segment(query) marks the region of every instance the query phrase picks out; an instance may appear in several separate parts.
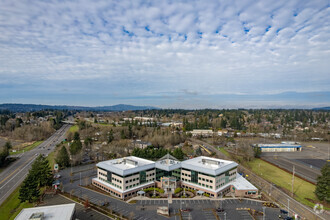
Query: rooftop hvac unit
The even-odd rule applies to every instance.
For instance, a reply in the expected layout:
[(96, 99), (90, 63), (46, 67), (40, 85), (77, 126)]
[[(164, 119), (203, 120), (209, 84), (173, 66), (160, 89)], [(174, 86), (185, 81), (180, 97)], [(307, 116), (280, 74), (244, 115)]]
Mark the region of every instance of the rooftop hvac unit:
[(37, 213), (33, 213), (30, 217), (29, 220), (43, 220), (44, 218), (44, 213), (42, 212), (35, 212)]

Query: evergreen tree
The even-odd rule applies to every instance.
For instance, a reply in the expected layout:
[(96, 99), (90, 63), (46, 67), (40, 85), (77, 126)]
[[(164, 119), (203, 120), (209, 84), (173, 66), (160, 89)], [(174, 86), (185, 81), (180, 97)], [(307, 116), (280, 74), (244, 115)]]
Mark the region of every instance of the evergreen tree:
[(82, 148), (82, 144), (80, 140), (80, 136), (78, 132), (75, 132), (74, 135), (74, 140), (72, 144), (70, 146), (70, 153), (73, 155), (77, 155), (75, 154), (79, 153)]
[(8, 141), (3, 148), (3, 149), (0, 153), (0, 167), (4, 164), (7, 157), (8, 155), (9, 157), (9, 151), (12, 147), (11, 143)]
[(108, 143), (111, 143), (114, 139), (113, 132), (112, 128), (109, 133), (108, 139)]
[(321, 172), (321, 176), (318, 177), (317, 182), (315, 193), (319, 200), (323, 201), (330, 202), (330, 163), (328, 162), (322, 167)]
[(32, 175), (37, 181), (38, 186), (40, 187), (45, 186), (49, 186), (52, 184), (53, 178), (51, 169), (49, 165), (49, 162), (47, 158), (41, 155), (39, 155), (34, 162), (29, 172), (29, 175)]
[(38, 199), (40, 195), (40, 190), (38, 186), (37, 179), (32, 175), (28, 175), (24, 181), (19, 191), (19, 198), (21, 202), (29, 201), (31, 203), (38, 200)]
[(51, 169), (49, 165), (48, 159), (41, 155), (36, 158), (36, 159), (32, 165), (32, 166), (19, 191), (19, 198), (22, 202), (29, 201), (30, 203), (35, 201), (39, 198), (40, 194), (40, 187), (47, 186), (51, 185), (53, 180)]
[(55, 159), (57, 164), (58, 163), (60, 167), (68, 167), (70, 164), (70, 160), (69, 155), (66, 148), (63, 145), (62, 147), (58, 154), (57, 155), (56, 159)]
[(184, 154), (181, 148), (179, 147), (180, 148), (176, 148), (173, 152), (173, 156), (178, 159), (180, 160), (184, 159)]

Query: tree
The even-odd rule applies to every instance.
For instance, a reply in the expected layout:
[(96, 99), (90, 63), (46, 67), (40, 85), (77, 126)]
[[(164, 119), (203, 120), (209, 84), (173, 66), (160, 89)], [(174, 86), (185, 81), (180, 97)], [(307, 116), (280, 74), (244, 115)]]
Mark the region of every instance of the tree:
[(74, 141), (80, 141), (80, 136), (78, 132), (75, 132), (74, 135), (74, 139), (73, 137)]
[(113, 132), (112, 128), (109, 133), (108, 139), (108, 143), (111, 143), (114, 139)]
[(39, 155), (36, 159), (32, 165), (29, 175), (32, 175), (37, 181), (39, 187), (45, 186), (49, 186), (51, 185), (53, 181), (53, 177), (51, 169), (49, 165), (49, 162), (47, 158), (41, 155)]
[(84, 139), (84, 143), (86, 147), (90, 147), (91, 146), (93, 141), (91, 137), (87, 137)]
[(181, 147), (177, 148), (173, 151), (173, 156), (178, 159), (180, 160), (184, 159), (184, 154), (181, 148)]
[(71, 154), (74, 155), (75, 155), (80, 152), (81, 148), (82, 150), (82, 145), (80, 141), (75, 141), (70, 145), (70, 149), (69, 149)]
[(9, 151), (12, 147), (11, 143), (8, 140), (4, 146), (2, 151), (0, 153), (0, 167), (4, 164), (6, 159), (9, 155)]
[(70, 164), (70, 160), (69, 155), (66, 148), (65, 149), (65, 145), (64, 147), (63, 145), (61, 149), (57, 155), (56, 159), (55, 159), (57, 164), (58, 163), (60, 167), (68, 167)]
[(199, 147), (198, 147), (195, 152), (196, 157), (197, 156), (201, 156), (202, 154), (201, 148)]
[(322, 167), (321, 172), (321, 177), (320, 175), (317, 179), (317, 183), (315, 192), (314, 192), (318, 199), (322, 201), (330, 202), (330, 163), (328, 162)]
[(30, 203), (35, 201), (39, 198), (40, 194), (40, 187), (47, 186), (51, 185), (53, 180), (51, 169), (49, 165), (48, 159), (41, 155), (36, 158), (36, 159), (32, 165), (32, 166), (27, 176), (23, 182), (23, 184), (19, 191), (19, 198), (22, 202), (29, 201)]
[(24, 181), (19, 191), (19, 198), (21, 202), (29, 201), (31, 203), (38, 200), (38, 199), (40, 195), (40, 190), (38, 186), (38, 184), (36, 180), (32, 175), (28, 175)]
[(260, 147), (254, 147), (253, 150), (254, 150), (254, 154), (255, 158), (260, 158), (262, 152), (261, 151)]
[(80, 140), (80, 136), (78, 132), (75, 132), (74, 135), (73, 142), (70, 146), (70, 153), (73, 155), (77, 155), (75, 154), (79, 153), (82, 148), (82, 144)]

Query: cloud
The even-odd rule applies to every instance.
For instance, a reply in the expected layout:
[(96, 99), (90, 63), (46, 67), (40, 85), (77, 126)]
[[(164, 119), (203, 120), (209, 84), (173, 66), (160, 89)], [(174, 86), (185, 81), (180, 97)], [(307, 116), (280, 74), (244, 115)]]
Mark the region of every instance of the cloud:
[[(0, 74), (1, 82), (10, 92), (12, 99), (20, 97), (20, 88), (24, 87), (27, 94), (33, 90), (30, 85), (38, 85), (40, 93), (56, 96), (58, 87), (64, 90), (63, 85), (70, 87), (69, 91), (77, 91), (81, 95), (92, 92), (100, 95), (123, 94), (127, 97), (145, 97), (151, 94), (160, 93), (166, 96), (177, 93), (181, 96), (239, 93), (250, 94), (270, 94), (291, 91), (301, 92), (328, 91), (330, 84), (329, 70), (330, 32), (329, 26), (330, 12), (328, 1), (324, 0), (310, 1), (205, 1), (109, 1), (105, 0), (51, 1), (35, 1), (31, 2), (3, 0), (0, 4)], [(77, 96), (66, 96), (68, 102)], [(171, 104), (169, 100), (161, 104), (166, 106)], [(6, 99), (5, 95), (0, 95), (0, 101)], [(209, 105), (220, 105), (215, 101)], [(100, 105), (105, 100), (99, 99)], [(91, 100), (83, 100), (88, 104)]]

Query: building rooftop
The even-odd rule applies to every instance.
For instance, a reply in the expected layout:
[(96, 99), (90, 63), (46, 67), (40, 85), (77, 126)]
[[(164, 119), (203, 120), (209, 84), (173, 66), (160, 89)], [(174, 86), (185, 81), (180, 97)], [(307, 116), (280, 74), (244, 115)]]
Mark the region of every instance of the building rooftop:
[(296, 144), (281, 143), (279, 144), (258, 144), (258, 147), (263, 148), (300, 148), (303, 146)]
[(164, 170), (169, 171), (177, 169), (181, 167), (181, 163), (176, 158), (169, 154), (166, 154), (165, 156), (161, 158), (157, 161), (156, 162), (156, 168), (158, 168)]
[(238, 166), (238, 164), (232, 161), (225, 160), (214, 158), (207, 157), (203, 156), (199, 156), (201, 157), (198, 157), (181, 162), (181, 167), (187, 169), (194, 170), (199, 172), (208, 174), (214, 176), (218, 175), (229, 170)]
[(247, 180), (239, 174), (238, 173), (236, 178), (232, 183), (232, 185), (238, 190), (246, 190), (257, 191), (258, 189)]
[(130, 157), (127, 157), (111, 160), (100, 162), (97, 165), (97, 167), (105, 169), (122, 176), (124, 176), (138, 172), (144, 170), (151, 169), (155, 167), (155, 162), (137, 157), (133, 156), (128, 156)]
[(15, 220), (24, 220), (32, 219), (53, 220), (59, 220), (57, 219), (66, 220), (71, 220), (73, 216), (75, 208), (75, 205), (76, 204), (73, 203), (69, 204), (57, 205), (51, 206), (47, 206), (31, 208), (26, 208), (21, 211), (16, 217)]

